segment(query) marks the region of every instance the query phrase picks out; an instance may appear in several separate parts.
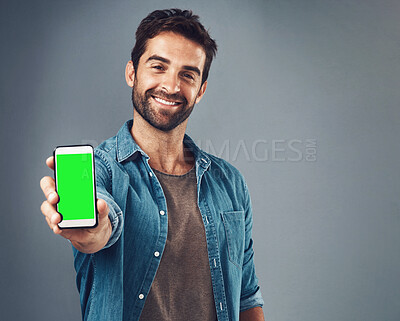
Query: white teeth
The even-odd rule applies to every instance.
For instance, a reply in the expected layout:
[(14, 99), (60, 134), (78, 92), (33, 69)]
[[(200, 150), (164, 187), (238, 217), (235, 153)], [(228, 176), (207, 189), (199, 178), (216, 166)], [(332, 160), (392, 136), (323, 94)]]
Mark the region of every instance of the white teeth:
[(154, 97), (155, 100), (163, 104), (171, 106), (177, 105), (180, 103), (174, 102), (170, 102), (157, 97)]

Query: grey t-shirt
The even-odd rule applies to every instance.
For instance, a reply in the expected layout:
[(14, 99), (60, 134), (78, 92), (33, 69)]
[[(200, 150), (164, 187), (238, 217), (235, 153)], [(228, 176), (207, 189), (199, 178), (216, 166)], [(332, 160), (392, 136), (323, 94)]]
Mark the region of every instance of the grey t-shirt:
[(182, 176), (169, 175), (155, 170), (154, 171), (162, 187), (167, 201), (168, 217), (168, 233), (165, 247), (158, 270), (147, 298), (140, 319), (142, 321), (168, 320), (175, 321), (183, 320), (200, 321), (213, 321), (217, 320), (213, 294), (211, 277), (204, 226), (197, 203), (197, 190), (195, 170), (194, 168)]

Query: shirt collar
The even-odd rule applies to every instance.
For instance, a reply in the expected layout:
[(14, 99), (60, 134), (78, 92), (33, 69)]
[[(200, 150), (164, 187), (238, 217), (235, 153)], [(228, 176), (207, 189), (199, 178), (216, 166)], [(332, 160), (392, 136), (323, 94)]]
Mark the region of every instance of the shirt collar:
[(185, 148), (188, 148), (194, 155), (197, 164), (205, 169), (207, 169), (211, 163), (211, 161), (208, 155), (200, 149), (190, 137), (186, 134), (185, 134), (183, 142), (184, 142)]
[(137, 145), (132, 136), (130, 131), (132, 127), (133, 123), (133, 119), (130, 119), (123, 125), (117, 134), (116, 139), (117, 161), (120, 163), (137, 153), (139, 153), (147, 159), (150, 157)]
[[(129, 158), (137, 153), (139, 153), (148, 160), (149, 156), (137, 145), (132, 136), (130, 131), (132, 127), (133, 123), (133, 119), (130, 119), (123, 125), (117, 134), (116, 139), (117, 159), (120, 163)], [(211, 163), (209, 156), (199, 148), (189, 136), (185, 134), (183, 142), (186, 148), (188, 148), (194, 155), (197, 164), (205, 169), (207, 169)]]

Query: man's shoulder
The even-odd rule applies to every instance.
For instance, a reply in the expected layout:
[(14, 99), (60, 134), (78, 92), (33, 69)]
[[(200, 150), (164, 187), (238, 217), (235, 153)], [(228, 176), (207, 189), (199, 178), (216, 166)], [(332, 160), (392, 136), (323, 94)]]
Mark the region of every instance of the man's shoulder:
[(224, 168), (229, 171), (231, 171), (236, 174), (241, 175), (239, 170), (233, 165), (226, 160), (222, 158), (209, 153), (203, 151), (203, 153), (209, 157), (211, 161), (211, 164), (217, 166)]
[(210, 167), (210, 172), (214, 174), (221, 175), (225, 176), (225, 177), (229, 178), (230, 181), (240, 181), (240, 183), (244, 183), (245, 181), (243, 176), (239, 169), (238, 169), (233, 165), (226, 160), (220, 157), (208, 153), (203, 151), (204, 154), (209, 158), (211, 162)]
[(94, 149), (95, 155), (99, 157), (104, 160), (110, 161), (111, 160), (116, 159), (116, 136), (113, 136), (104, 141), (100, 144)]
[(238, 168), (237, 168), (226, 160), (211, 154), (202, 152), (206, 154), (210, 161), (209, 167), (204, 174), (207, 180), (209, 185), (216, 189), (220, 191), (226, 191), (231, 198), (237, 200), (241, 203), (245, 204), (248, 200), (248, 189), (247, 184), (244, 177)]
[[(209, 153), (204, 150), (197, 145), (192, 138), (185, 134), (184, 142), (191, 148), (195, 155), (195, 156), (204, 167), (208, 166), (209, 162), (210, 169), (213, 170), (221, 171), (226, 174), (231, 175), (242, 178), (243, 177), (239, 170), (233, 165), (226, 160), (222, 158)], [(205, 161), (205, 164), (201, 163)]]

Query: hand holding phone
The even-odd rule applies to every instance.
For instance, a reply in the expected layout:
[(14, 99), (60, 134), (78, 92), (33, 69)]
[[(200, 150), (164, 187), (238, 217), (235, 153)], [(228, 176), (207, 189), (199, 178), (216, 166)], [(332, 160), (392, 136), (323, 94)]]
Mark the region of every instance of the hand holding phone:
[[(41, 210), (47, 222), (49, 227), (53, 230), (54, 234), (57, 234), (65, 238), (70, 240), (74, 247), (78, 250), (84, 253), (93, 253), (99, 251), (105, 246), (109, 239), (111, 234), (111, 225), (108, 216), (109, 209), (106, 202), (101, 199), (97, 199), (96, 201), (98, 212), (98, 225), (94, 228), (61, 229), (58, 225), (62, 220), (61, 215), (56, 211), (56, 206), (59, 201), (59, 197), (55, 189), (55, 180), (49, 176), (45, 176), (40, 180), (40, 185), (46, 199), (41, 206)], [(46, 161), (47, 166), (52, 170), (54, 170), (54, 156), (50, 156)]]

